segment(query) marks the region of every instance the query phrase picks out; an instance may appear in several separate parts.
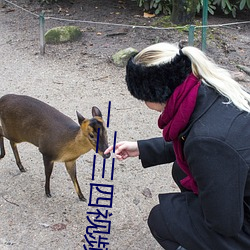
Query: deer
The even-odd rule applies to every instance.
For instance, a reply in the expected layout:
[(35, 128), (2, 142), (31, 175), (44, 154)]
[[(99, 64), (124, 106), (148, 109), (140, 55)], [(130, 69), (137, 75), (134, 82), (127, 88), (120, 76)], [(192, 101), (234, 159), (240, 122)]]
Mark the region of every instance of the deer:
[(42, 155), (45, 172), (45, 193), (47, 197), (51, 197), (50, 186), (50, 178), (53, 170), (54, 162), (64, 162), (67, 171), (70, 176), (77, 194), (81, 201), (87, 201), (82, 193), (77, 179), (76, 168), (76, 160), (82, 155), (93, 149), (105, 159), (110, 157), (110, 153), (104, 155), (104, 151), (108, 148), (108, 142), (107, 131), (103, 120), (101, 111), (95, 106), (92, 107), (92, 118), (88, 119), (84, 117), (77, 111), (76, 112), (79, 125), (69, 117), (65, 115), (58, 110), (48, 104), (30, 96), (12, 94), (8, 94), (0, 97), (0, 120), (1, 124), (0, 129), (0, 160), (5, 156), (4, 138), (9, 140), (18, 168), (22, 172), (26, 171), (21, 162), (17, 147), (17, 143), (27, 142), (32, 144), (37, 147)]

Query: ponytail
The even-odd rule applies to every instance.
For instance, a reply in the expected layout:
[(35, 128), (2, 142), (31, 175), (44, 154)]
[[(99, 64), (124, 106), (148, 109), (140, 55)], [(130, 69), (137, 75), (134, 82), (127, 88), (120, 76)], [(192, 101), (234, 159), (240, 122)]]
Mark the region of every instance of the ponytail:
[(134, 63), (142, 65), (146, 67), (159, 66), (167, 64), (173, 62), (177, 56), (182, 57), (187, 57), (191, 63), (191, 67), (190, 71), (206, 85), (213, 88), (229, 100), (225, 104), (233, 103), (238, 109), (243, 110), (250, 113), (250, 94), (237, 82), (232, 78), (228, 71), (219, 66), (206, 56), (202, 51), (197, 48), (189, 46), (180, 49), (177, 44), (163, 43), (157, 43), (145, 48), (139, 53), (134, 57)]
[(229, 101), (225, 104), (232, 103), (238, 108), (247, 112), (250, 112), (250, 94), (237, 82), (232, 78), (228, 71), (224, 69), (217, 65), (210, 59), (200, 50), (194, 47), (189, 46), (182, 48), (181, 52), (190, 59), (192, 63), (192, 70), (194, 75), (202, 80), (204, 84), (213, 88), (217, 90), (221, 95), (225, 96)]

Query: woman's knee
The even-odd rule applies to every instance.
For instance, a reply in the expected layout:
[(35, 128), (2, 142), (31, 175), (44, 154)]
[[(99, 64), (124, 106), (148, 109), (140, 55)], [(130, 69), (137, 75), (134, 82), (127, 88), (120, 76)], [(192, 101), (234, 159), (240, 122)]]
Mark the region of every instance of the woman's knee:
[(148, 225), (152, 233), (152, 229), (154, 232), (155, 228), (157, 228), (157, 223), (159, 219), (160, 215), (159, 212), (160, 214), (160, 205), (155, 205), (157, 206), (153, 207), (149, 215), (148, 220)]
[(164, 221), (164, 219), (161, 213), (160, 205), (159, 204), (152, 208), (152, 209), (149, 215), (148, 220), (148, 225), (153, 236), (164, 249), (178, 249), (176, 248), (180, 245), (178, 244), (177, 244), (169, 231)]

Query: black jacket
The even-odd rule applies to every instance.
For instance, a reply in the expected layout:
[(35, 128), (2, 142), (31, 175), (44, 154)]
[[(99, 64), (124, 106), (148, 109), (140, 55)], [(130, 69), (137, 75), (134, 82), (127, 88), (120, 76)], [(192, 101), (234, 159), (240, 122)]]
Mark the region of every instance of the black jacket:
[[(185, 207), (182, 203), (185, 199), (185, 204), (190, 222), (184, 226), (193, 227), (189, 230), (195, 229), (194, 234), (199, 235), (204, 244), (202, 249), (250, 249), (250, 175), (249, 171), (250, 163), (250, 114), (241, 111), (232, 104), (225, 104), (227, 100), (211, 88), (202, 84), (199, 90), (196, 106), (189, 123), (186, 129), (180, 134), (179, 139), (183, 141), (183, 149), (186, 160), (194, 178), (197, 183), (199, 191), (198, 197), (189, 191), (185, 194), (164, 194), (160, 195), (160, 202), (163, 212), (168, 211), (170, 204), (173, 205), (173, 197), (179, 195), (183, 197), (180, 201), (179, 205)], [(138, 142), (142, 166), (147, 167), (175, 161), (175, 157), (172, 144), (164, 141), (162, 137)], [(194, 249), (198, 249), (197, 245), (191, 246)], [(183, 227), (183, 222), (178, 221)], [(182, 216), (177, 213), (176, 216)], [(175, 222), (178, 223), (177, 217)]]

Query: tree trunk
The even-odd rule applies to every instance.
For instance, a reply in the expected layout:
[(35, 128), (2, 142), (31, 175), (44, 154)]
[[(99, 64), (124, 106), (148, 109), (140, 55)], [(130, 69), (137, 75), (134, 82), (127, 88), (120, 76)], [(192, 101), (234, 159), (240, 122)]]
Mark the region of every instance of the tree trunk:
[(173, 0), (173, 5), (172, 9), (171, 18), (172, 23), (179, 25), (193, 24), (195, 16), (196, 12), (196, 8), (198, 3), (198, 0)]

